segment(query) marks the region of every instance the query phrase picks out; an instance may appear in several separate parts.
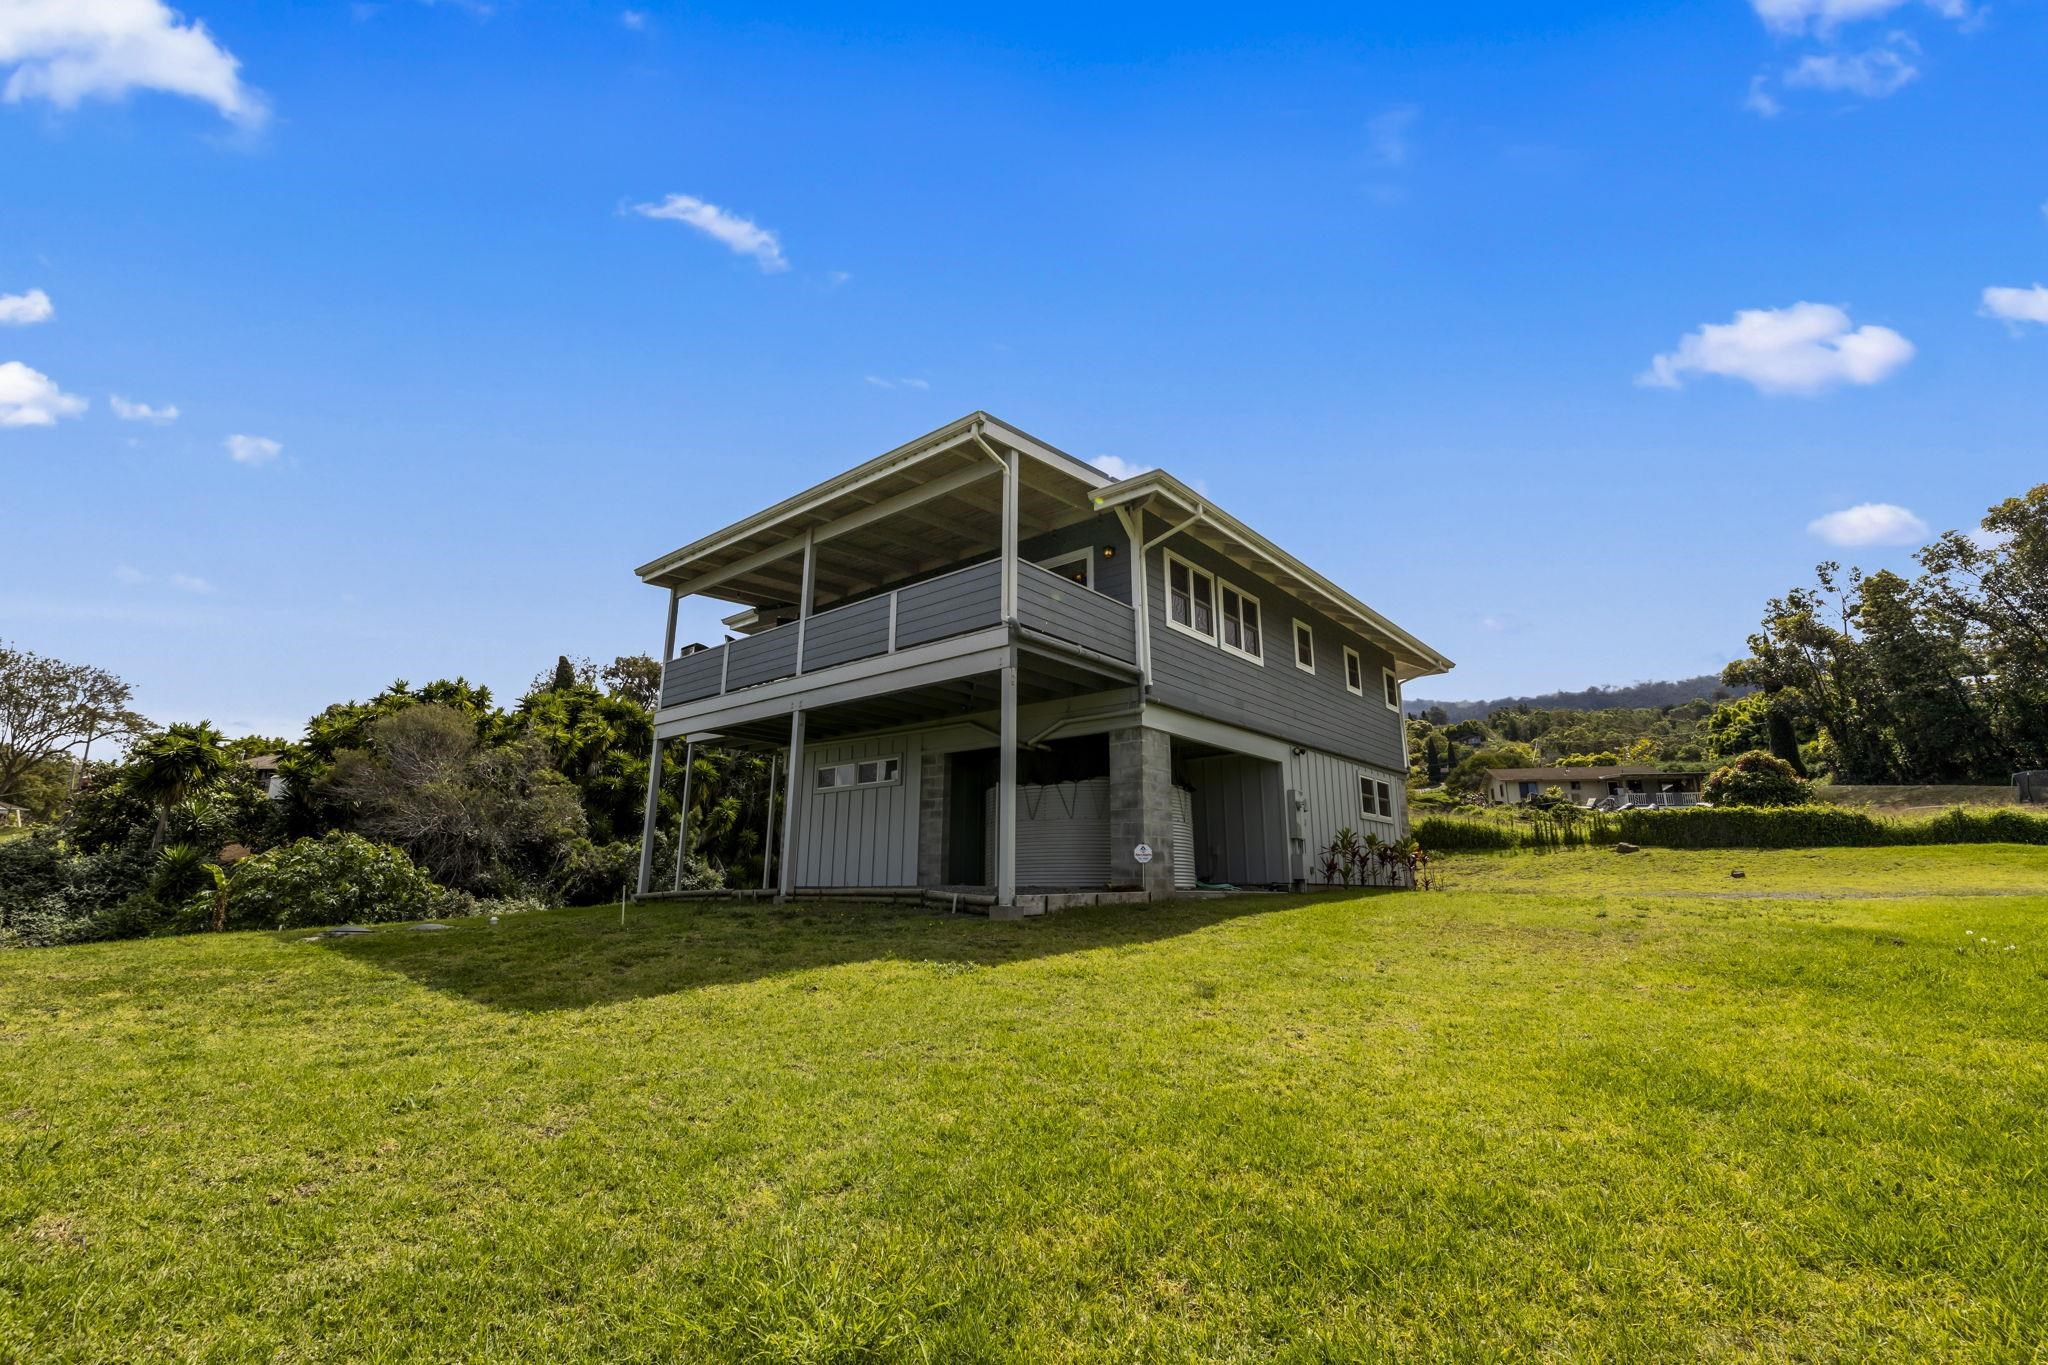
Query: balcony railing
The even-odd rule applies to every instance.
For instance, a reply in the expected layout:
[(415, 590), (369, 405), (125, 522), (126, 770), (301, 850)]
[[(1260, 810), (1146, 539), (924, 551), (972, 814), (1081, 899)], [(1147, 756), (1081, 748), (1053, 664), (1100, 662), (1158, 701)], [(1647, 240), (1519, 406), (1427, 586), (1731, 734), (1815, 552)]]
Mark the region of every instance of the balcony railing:
[[(1001, 561), (989, 560), (880, 595), (811, 615), (807, 622), (786, 624), (669, 661), (664, 671), (661, 705), (674, 706), (796, 676), (810, 674), (996, 625), (1002, 620)], [(1022, 626), (1123, 662), (1135, 661), (1135, 618), (1131, 606), (1031, 563), (1018, 564), (1018, 620)]]

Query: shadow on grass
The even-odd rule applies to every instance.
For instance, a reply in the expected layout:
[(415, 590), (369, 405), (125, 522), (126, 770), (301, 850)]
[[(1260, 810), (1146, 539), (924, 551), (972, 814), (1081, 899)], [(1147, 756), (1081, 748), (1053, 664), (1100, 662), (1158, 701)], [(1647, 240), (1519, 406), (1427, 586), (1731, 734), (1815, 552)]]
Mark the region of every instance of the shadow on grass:
[[(445, 932), (422, 933), (391, 925), (367, 936), (329, 940), (318, 946), (493, 1008), (517, 1011), (573, 1010), (835, 966), (889, 960), (984, 967), (1172, 938), (1245, 916), (1343, 897), (1333, 892), (1078, 909), (1015, 923), (929, 910), (813, 903), (784, 906), (699, 903), (627, 907), (622, 927), (617, 905), (509, 916), (496, 925), (462, 920)], [(1393, 894), (1383, 890), (1353, 890), (1349, 897)]]

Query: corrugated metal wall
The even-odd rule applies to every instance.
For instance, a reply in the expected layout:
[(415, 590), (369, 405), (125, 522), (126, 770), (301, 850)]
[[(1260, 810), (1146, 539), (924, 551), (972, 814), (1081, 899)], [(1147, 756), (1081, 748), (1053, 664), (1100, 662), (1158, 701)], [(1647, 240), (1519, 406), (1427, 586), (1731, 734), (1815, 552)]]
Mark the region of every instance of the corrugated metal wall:
[[(1021, 887), (1076, 888), (1107, 886), (1110, 879), (1109, 814), (1109, 779), (1104, 777), (1080, 781), (1018, 787), (1017, 884)], [(996, 791), (991, 787), (984, 799), (984, 879), (989, 886), (996, 883), (995, 852)]]
[(1256, 885), (1291, 881), (1285, 814), (1285, 786), (1281, 764), (1245, 756), (1197, 758), (1186, 762), (1186, 774), (1193, 787), (1193, 865), (1204, 881)]
[[(1386, 841), (1399, 839), (1406, 824), (1405, 791), (1400, 775), (1383, 769), (1370, 768), (1317, 750), (1294, 756), (1289, 764), (1290, 784), (1307, 806), (1300, 814), (1302, 869), (1305, 879), (1314, 884), (1319, 852), (1333, 841), (1339, 828), (1349, 826), (1362, 837), (1369, 832)], [(1363, 775), (1389, 782), (1397, 817), (1391, 820), (1363, 815), (1357, 782)]]
[[(916, 734), (820, 745), (806, 750), (801, 790), (807, 794), (798, 833), (796, 882), (802, 887), (906, 887), (916, 884), (920, 738)], [(885, 756), (901, 758), (899, 781), (893, 784), (818, 791), (815, 777), (817, 766)]]

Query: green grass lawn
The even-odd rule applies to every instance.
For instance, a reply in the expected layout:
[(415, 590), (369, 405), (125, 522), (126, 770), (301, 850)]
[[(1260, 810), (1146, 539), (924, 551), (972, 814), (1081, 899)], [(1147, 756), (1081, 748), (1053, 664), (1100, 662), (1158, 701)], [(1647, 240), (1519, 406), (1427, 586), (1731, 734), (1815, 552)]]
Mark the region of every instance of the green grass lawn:
[(1262, 898), (1087, 911), (1020, 923), (850, 908), (595, 908), (331, 942), (253, 933), (8, 954), (0, 974), (0, 1360), (1323, 1359), (1457, 1357), (1876, 1359), (2039, 1358), (2048, 1308), (2048, 850), (1980, 847), (1764, 854), (1593, 853), (1448, 860), (1446, 892)]

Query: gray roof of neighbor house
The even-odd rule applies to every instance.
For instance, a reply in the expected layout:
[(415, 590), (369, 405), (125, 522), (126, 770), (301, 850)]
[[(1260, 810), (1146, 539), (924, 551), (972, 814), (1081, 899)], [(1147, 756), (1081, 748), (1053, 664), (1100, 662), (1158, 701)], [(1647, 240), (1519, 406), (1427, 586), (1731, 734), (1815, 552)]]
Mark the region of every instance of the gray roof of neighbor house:
[(1500, 781), (1543, 781), (1548, 782), (1660, 777), (1667, 778), (1690, 777), (1705, 777), (1707, 769), (1668, 770), (1652, 765), (1608, 765), (1575, 767), (1542, 767), (1487, 769), (1489, 778)]
[(801, 593), (801, 555), (807, 537), (816, 540), (814, 599), (821, 608), (886, 581), (904, 581), (982, 553), (998, 538), (1001, 490), (995, 479), (998, 447), (1020, 453), (1019, 531), (1025, 538), (1119, 508), (1145, 513), (1290, 591), (1388, 648), (1402, 680), (1450, 670), (1452, 662), (1171, 475), (1156, 469), (1119, 480), (987, 413), (978, 410), (639, 567), (637, 575), (650, 584), (752, 607), (787, 606)]

